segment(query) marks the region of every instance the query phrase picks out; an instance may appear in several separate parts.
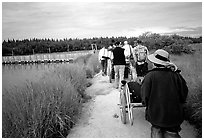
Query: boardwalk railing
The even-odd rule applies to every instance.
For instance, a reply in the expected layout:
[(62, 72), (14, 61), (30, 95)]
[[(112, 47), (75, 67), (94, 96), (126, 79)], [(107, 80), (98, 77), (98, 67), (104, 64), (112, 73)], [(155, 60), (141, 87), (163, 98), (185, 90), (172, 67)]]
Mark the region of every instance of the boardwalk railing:
[(31, 63), (41, 63), (58, 62), (68, 62), (72, 61), (78, 57), (81, 56), (93, 53), (93, 51), (73, 51), (75, 52), (70, 52), (56, 53), (40, 54), (31, 55), (19, 56), (3, 56), (2, 59), (2, 63), (5, 64), (14, 64)]

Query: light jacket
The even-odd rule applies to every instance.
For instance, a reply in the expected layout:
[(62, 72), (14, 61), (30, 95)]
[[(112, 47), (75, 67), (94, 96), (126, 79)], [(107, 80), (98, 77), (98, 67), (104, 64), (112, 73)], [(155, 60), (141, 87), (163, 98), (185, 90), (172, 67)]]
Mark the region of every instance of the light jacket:
[(126, 44), (121, 48), (123, 48), (125, 49), (124, 53), (126, 60), (126, 62), (128, 62), (131, 54), (132, 54), (133, 50), (131, 45), (127, 44)]
[(108, 49), (108, 59), (109, 57), (112, 61), (113, 57), (113, 51), (112, 53), (113, 49), (117, 46), (113, 45), (115, 46), (109, 46)]
[(100, 50), (98, 56), (99, 61), (104, 60), (105, 60), (105, 57), (108, 57), (108, 50), (104, 47), (101, 49)]

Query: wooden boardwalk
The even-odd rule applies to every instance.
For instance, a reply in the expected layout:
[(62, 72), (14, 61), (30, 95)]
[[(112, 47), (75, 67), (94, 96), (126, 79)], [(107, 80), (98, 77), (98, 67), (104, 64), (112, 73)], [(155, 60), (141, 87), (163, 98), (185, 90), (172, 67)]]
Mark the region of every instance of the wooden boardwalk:
[(78, 57), (81, 56), (93, 53), (93, 51), (91, 50), (89, 51), (77, 51), (69, 52), (55, 53), (39, 54), (32, 55), (16, 56), (3, 56), (2, 59), (2, 64), (19, 64), (36, 63), (47, 63), (64, 62), (68, 62), (72, 61)]

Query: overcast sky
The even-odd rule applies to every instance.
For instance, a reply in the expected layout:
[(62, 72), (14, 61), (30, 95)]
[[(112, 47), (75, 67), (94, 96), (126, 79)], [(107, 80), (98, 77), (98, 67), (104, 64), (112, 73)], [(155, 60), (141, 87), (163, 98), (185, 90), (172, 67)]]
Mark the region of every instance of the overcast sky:
[(70, 38), (83, 38), (120, 36), (135, 37), (147, 31), (165, 34), (177, 33), (181, 35), (190, 36), (198, 36), (202, 34), (202, 2), (178, 2), (165, 3), (153, 2), (154, 3), (147, 2), (143, 3), (139, 2), (96, 2), (98, 3), (90, 2), (66, 2), (62, 3), (56, 2), (48, 2), (44, 3), (38, 2), (29, 2), (25, 3), (21, 2), (17, 2), (13, 3), (9, 2), (2, 2), (2, 39), (18, 39), (41, 38), (53, 38), (57, 39)]

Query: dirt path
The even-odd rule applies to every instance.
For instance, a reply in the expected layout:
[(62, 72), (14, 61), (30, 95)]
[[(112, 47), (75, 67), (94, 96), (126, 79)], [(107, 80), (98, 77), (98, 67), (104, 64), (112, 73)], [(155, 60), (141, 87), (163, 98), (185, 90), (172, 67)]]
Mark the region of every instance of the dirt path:
[[(150, 138), (150, 129), (151, 125), (145, 120), (145, 108), (136, 108), (133, 110), (134, 122), (133, 127), (129, 124), (122, 124), (120, 117), (120, 113), (118, 104), (119, 102), (119, 90), (115, 89), (112, 84), (108, 82), (108, 77), (104, 77), (99, 74), (93, 79), (93, 85), (86, 90), (87, 94), (91, 95), (93, 97), (91, 101), (87, 103), (84, 103), (83, 111), (82, 116), (79, 121), (71, 131), (67, 138)], [(186, 122), (184, 122), (181, 127), (182, 127), (181, 136), (184, 138), (195, 138), (195, 132), (193, 127)]]

